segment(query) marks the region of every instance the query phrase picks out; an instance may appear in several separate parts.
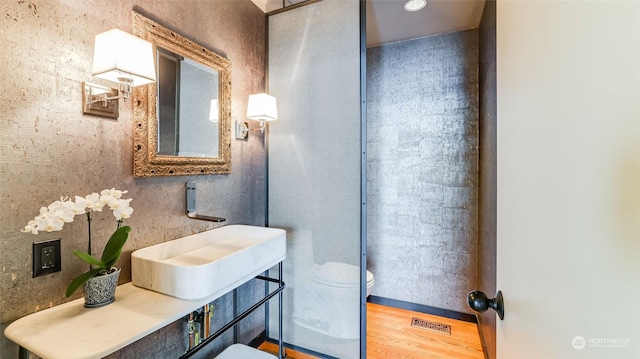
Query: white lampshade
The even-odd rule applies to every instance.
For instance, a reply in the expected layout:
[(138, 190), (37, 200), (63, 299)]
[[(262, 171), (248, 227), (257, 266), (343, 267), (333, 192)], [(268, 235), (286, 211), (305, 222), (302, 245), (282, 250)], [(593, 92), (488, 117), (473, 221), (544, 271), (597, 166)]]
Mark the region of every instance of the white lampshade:
[(151, 43), (145, 40), (118, 29), (112, 29), (95, 36), (94, 57), (93, 62), (92, 75), (111, 81), (118, 83), (121, 77), (129, 78), (133, 81), (132, 86), (138, 86), (148, 84), (156, 81), (153, 52)]
[(212, 99), (211, 102), (210, 110), (210, 114), (209, 118), (210, 122), (218, 122), (219, 118), (219, 112), (218, 99)]
[(272, 96), (265, 93), (258, 94), (249, 95), (247, 113), (247, 118), (255, 120), (261, 120), (268, 121), (277, 120), (277, 109), (276, 98)]

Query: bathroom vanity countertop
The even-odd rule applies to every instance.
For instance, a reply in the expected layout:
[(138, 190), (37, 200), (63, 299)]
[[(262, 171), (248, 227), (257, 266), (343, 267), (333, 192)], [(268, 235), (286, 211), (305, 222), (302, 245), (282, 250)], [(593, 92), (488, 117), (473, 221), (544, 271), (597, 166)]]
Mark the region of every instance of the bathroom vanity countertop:
[(198, 308), (216, 299), (226, 293), (219, 293), (197, 300), (184, 300), (134, 286), (130, 283), (117, 286), (115, 302), (100, 308), (84, 308), (84, 297), (17, 319), (5, 329), (5, 336), (34, 354), (46, 359), (81, 359), (101, 358), (130, 344), (187, 315)]

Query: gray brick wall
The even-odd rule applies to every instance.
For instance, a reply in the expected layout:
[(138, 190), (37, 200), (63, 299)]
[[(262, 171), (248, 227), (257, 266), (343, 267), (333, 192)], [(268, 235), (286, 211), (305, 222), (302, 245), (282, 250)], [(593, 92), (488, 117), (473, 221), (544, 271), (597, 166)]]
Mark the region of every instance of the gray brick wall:
[(367, 125), (368, 269), (375, 275), (374, 295), (459, 311), (468, 312), (465, 295), (476, 286), (478, 218), (478, 34), (476, 29), (384, 45), (367, 49)]

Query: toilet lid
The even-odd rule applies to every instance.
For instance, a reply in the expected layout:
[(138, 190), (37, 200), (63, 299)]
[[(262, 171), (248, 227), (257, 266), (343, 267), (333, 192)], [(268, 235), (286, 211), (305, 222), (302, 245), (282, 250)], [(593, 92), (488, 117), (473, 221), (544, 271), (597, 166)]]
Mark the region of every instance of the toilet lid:
[(233, 344), (227, 348), (214, 359), (276, 359), (276, 357), (272, 355), (254, 348), (241, 344)]
[[(325, 285), (337, 287), (355, 287), (359, 286), (360, 280), (360, 267), (344, 263), (336, 262), (327, 262), (319, 267), (314, 272), (312, 280)], [(373, 282), (374, 278), (371, 272), (367, 271), (367, 284)]]

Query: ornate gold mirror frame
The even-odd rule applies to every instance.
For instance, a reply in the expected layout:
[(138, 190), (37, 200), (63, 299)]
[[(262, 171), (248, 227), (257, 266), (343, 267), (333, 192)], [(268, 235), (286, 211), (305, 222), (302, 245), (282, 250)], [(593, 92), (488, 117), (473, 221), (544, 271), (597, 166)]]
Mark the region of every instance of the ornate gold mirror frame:
[(134, 119), (134, 177), (169, 176), (208, 174), (227, 174), (231, 172), (231, 61), (162, 26), (134, 11), (132, 13), (134, 34), (152, 43), (154, 54), (158, 51), (155, 46), (159, 46), (176, 54), (195, 61), (218, 71), (219, 77), (219, 142), (218, 158), (211, 158), (158, 155), (157, 84), (153, 83), (148, 85), (135, 87), (132, 92)]

